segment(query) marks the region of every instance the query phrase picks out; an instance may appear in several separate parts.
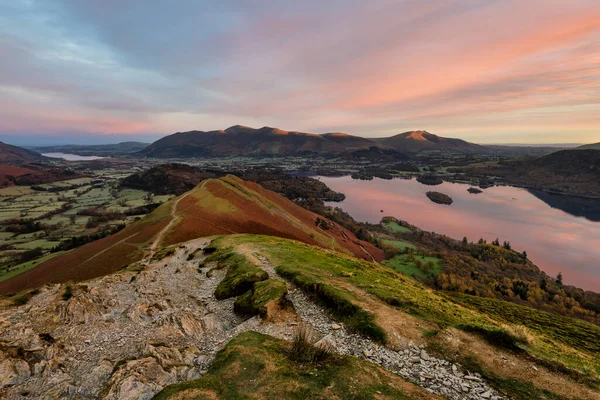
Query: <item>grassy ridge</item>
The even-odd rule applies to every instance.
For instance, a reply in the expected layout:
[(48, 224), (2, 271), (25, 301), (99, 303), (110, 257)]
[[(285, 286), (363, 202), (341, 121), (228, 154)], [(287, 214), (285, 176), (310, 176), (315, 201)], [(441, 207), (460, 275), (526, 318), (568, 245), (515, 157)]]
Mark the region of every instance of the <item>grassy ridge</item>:
[[(434, 291), (387, 267), (367, 262), (293, 241), (272, 237), (253, 235), (231, 235), (214, 240), (213, 245), (219, 248), (233, 248), (241, 244), (266, 257), (281, 275), (293, 281), (304, 290), (317, 296), (334, 311), (338, 310), (351, 316), (360, 307), (362, 291), (401, 311), (438, 325), (440, 329), (451, 326), (485, 334), (490, 342), (500, 337), (499, 346), (504, 341), (514, 344), (538, 359), (545, 360), (596, 377), (600, 371), (600, 353), (596, 351), (599, 345), (600, 328), (587, 322), (566, 317), (558, 317), (533, 309), (498, 300), (464, 296)], [(516, 331), (524, 326), (533, 333), (534, 339), (525, 343), (515, 338), (511, 332)], [(554, 318), (553, 322), (547, 320)]]

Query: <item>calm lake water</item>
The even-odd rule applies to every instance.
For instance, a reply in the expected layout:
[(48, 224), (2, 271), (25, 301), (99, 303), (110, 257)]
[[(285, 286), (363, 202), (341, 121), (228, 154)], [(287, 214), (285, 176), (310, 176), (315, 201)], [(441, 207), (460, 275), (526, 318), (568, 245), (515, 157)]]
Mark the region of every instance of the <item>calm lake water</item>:
[[(600, 207), (600, 200), (586, 200), (582, 206), (582, 198), (554, 195), (549, 201), (546, 196), (535, 195), (524, 189), (512, 187), (492, 187), (479, 194), (468, 194), (469, 185), (444, 182), (436, 187), (423, 185), (414, 180), (384, 180), (376, 178), (371, 181), (354, 180), (348, 177), (319, 177), (329, 188), (346, 194), (346, 201), (328, 204), (340, 207), (359, 221), (378, 223), (383, 216), (393, 216), (426, 230), (444, 234), (460, 240), (465, 236), (472, 242), (482, 237), (489, 241), (499, 238), (501, 242), (510, 241), (513, 248), (519, 251), (526, 250), (530, 259), (543, 270), (553, 277), (562, 271), (565, 284), (572, 284), (589, 290), (600, 291), (600, 226), (597, 211)], [(433, 203), (424, 194), (432, 189), (453, 197), (454, 203), (449, 206)], [(569, 210), (579, 210), (571, 214), (562, 210)], [(560, 208), (553, 208), (548, 203)]]
[(55, 152), (57, 153), (47, 153), (41, 154), (44, 156), (54, 158), (60, 158), (69, 161), (87, 161), (96, 160), (104, 158), (105, 157), (93, 156), (82, 156), (73, 154), (63, 153)]

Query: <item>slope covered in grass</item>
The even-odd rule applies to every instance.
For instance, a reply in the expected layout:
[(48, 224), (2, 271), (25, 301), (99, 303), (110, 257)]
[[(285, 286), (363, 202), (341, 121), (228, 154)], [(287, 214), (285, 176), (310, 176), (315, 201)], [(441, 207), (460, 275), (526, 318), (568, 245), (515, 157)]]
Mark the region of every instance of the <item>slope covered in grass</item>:
[[(600, 371), (600, 355), (598, 351), (600, 328), (584, 321), (563, 317), (550, 320), (556, 316), (530, 308), (495, 299), (485, 299), (448, 292), (436, 292), (388, 267), (368, 262), (294, 241), (258, 235), (229, 235), (214, 240), (212, 246), (223, 249), (244, 249), (245, 254), (261, 255), (274, 267), (277, 273), (314, 297), (339, 317), (348, 327), (376, 340), (386, 340), (392, 345), (396, 332), (435, 346), (447, 345), (440, 338), (455, 340), (466, 337), (485, 348), (514, 355), (523, 363), (531, 362), (561, 373), (561, 379), (569, 380), (573, 378), (597, 388)], [(508, 379), (519, 379), (519, 371), (507, 368)], [(480, 362), (490, 361), (482, 358)]]
[(293, 239), (353, 255), (361, 258), (382, 260), (384, 252), (367, 242), (358, 240), (353, 233), (335, 223), (325, 220), (325, 229), (317, 225), (317, 215), (299, 206), (280, 195), (265, 189), (253, 182), (248, 182), (234, 176), (229, 175), (219, 179), (208, 179), (191, 191), (183, 195), (178, 206), (178, 221), (166, 235), (161, 244), (169, 245), (186, 241), (194, 238), (218, 234), (247, 233), (263, 234)]
[(296, 362), (290, 358), (290, 343), (254, 332), (246, 332), (234, 338), (217, 356), (206, 375), (194, 381), (168, 386), (154, 398), (158, 400), (169, 399), (297, 399), (301, 400), (316, 399), (399, 399), (439, 399), (439, 397), (382, 370), (373, 364), (350, 357), (337, 357), (316, 365)]

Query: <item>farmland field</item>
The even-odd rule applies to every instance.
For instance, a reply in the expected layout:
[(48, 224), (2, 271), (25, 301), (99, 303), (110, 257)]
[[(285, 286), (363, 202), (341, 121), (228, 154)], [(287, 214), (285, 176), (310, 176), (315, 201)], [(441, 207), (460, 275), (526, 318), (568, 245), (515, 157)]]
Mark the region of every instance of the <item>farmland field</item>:
[(172, 195), (153, 196), (148, 192), (141, 190), (120, 188), (118, 180), (127, 175), (129, 171), (107, 169), (97, 171), (91, 176), (30, 186), (14, 186), (0, 189), (0, 281), (8, 279), (33, 268), (57, 254), (62, 243), (75, 243), (82, 244), (99, 238), (130, 224), (145, 215), (137, 210), (134, 215), (127, 214), (148, 204), (162, 203), (171, 199)]

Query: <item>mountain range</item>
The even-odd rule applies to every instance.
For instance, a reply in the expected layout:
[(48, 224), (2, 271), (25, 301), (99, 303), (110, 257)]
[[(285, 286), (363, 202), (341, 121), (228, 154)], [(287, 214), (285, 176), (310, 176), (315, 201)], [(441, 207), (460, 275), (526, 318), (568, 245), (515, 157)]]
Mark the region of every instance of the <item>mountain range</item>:
[(447, 151), (465, 153), (484, 152), (487, 148), (458, 139), (447, 139), (424, 131), (408, 132), (388, 138), (370, 139), (339, 132), (320, 134), (281, 130), (277, 128), (265, 127), (258, 129), (238, 125), (222, 130), (205, 132), (201, 131), (180, 132), (161, 138), (138, 153), (147, 157), (160, 158), (212, 157), (225, 156), (303, 156), (307, 155), (352, 157), (365, 158), (383, 157), (399, 159), (407, 158), (406, 153), (413, 153), (425, 150)]
[(341, 133), (316, 134), (292, 131), (286, 131), (275, 128), (265, 127), (258, 129), (237, 125), (224, 130), (179, 132), (160, 139), (150, 145), (139, 153), (147, 157), (162, 158), (209, 157), (238, 156), (292, 156), (315, 155), (333, 155), (352, 156), (354, 152), (372, 150), (382, 155), (386, 155), (403, 159), (403, 155), (391, 148), (386, 147), (367, 139)]

